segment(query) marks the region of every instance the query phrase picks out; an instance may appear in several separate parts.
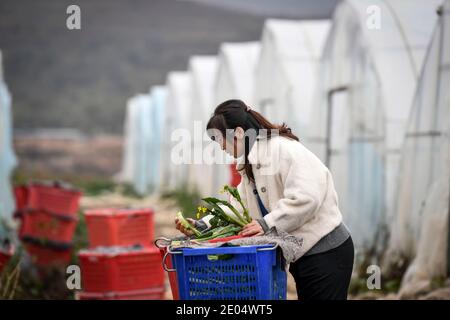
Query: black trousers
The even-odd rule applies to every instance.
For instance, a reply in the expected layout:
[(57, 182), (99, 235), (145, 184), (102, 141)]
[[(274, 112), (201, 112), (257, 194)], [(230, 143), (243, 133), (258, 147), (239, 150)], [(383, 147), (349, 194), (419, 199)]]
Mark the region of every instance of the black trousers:
[(298, 298), (300, 300), (346, 300), (352, 272), (354, 259), (354, 248), (352, 240), (350, 236), (345, 242), (338, 247), (325, 252), (302, 257), (290, 265), (289, 271), (293, 276), (295, 280)]

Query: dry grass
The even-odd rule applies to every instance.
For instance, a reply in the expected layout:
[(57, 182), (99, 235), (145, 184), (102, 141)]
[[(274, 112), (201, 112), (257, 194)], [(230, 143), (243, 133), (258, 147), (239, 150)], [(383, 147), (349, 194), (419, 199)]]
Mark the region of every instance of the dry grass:
[(21, 273), (20, 260), (19, 260), (11, 271), (8, 270), (8, 267), (2, 274), (0, 278), (0, 300), (6, 300), (6, 299), (10, 300), (14, 299), (18, 285)]

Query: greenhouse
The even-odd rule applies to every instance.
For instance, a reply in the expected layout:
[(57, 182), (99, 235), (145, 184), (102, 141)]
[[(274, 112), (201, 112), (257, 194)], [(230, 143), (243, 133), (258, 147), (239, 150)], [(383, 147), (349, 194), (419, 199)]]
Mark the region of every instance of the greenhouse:
[[(189, 170), (189, 187), (198, 191), (201, 195), (206, 196), (218, 191), (213, 187), (214, 177), (214, 165), (205, 163), (205, 160), (210, 160), (213, 156), (212, 152), (208, 154), (204, 152), (204, 140), (207, 138), (205, 134), (205, 128), (211, 114), (214, 110), (214, 90), (218, 64), (218, 60), (217, 56), (192, 56), (189, 62), (189, 70), (192, 75), (192, 98), (191, 106), (192, 126), (191, 130), (192, 144), (192, 163)], [(211, 148), (205, 151), (212, 151)]]
[(147, 94), (140, 94), (128, 99), (127, 106), (126, 117), (124, 130), (125, 134), (123, 161), (123, 167), (121, 172), (118, 177), (120, 181), (130, 183), (138, 194), (145, 195), (152, 189), (151, 180), (152, 172), (151, 168), (152, 164), (151, 160), (152, 156), (152, 139), (154, 139), (154, 132), (152, 129), (152, 97)]
[[(242, 43), (222, 43), (219, 50), (219, 63), (214, 96), (215, 105), (229, 99), (240, 99), (244, 101), (249, 105), (254, 106), (254, 92), (255, 70), (260, 52), (260, 42), (244, 42)], [(213, 185), (213, 189), (217, 190), (225, 184), (230, 183), (232, 175), (232, 169), (234, 166), (234, 158), (223, 153), (219, 147), (214, 148), (215, 162), (224, 164), (218, 164), (218, 168)]]
[(290, 20), (268, 19), (265, 23), (262, 34), (261, 47), (261, 54), (256, 68), (255, 91), (255, 100), (257, 108), (265, 115), (277, 123), (286, 122), (300, 138), (306, 134), (311, 109), (313, 106), (312, 101), (318, 73), (319, 61), (330, 26), (330, 20)]
[(331, 30), (323, 52), (319, 80), (307, 143), (309, 148), (325, 162), (333, 174), (341, 209), (354, 238), (357, 247), (361, 250), (377, 249), (377, 245), (386, 239), (385, 222), (392, 219), (400, 156), (406, 126), (417, 82), (437, 18), (436, 10), (441, 1), (416, 0), (412, 1), (395, 0), (388, 2), (379, 2), (376, 8), (382, 13), (382, 19), (374, 24), (368, 23), (369, 15), (366, 11), (374, 2), (346, 0), (340, 3), (335, 10)]
[(218, 72), (215, 91), (215, 103), (217, 104), (229, 99), (238, 98), (245, 101), (249, 104), (253, 104), (254, 90), (255, 70), (260, 51), (260, 42), (245, 42), (243, 43), (224, 43), (220, 46), (219, 53), (219, 61)]
[(151, 185), (153, 191), (157, 191), (161, 183), (161, 175), (160, 170), (162, 157), (161, 150), (163, 144), (162, 140), (165, 135), (163, 131), (163, 125), (165, 114), (165, 103), (167, 95), (167, 88), (164, 86), (155, 86), (150, 89), (150, 93), (152, 102), (152, 119), (151, 117), (153, 132), (151, 144), (152, 144), (152, 151), (150, 155), (151, 167), (150, 165), (151, 175)]
[(391, 236), (387, 258), (393, 264), (403, 258), (413, 260), (403, 279), (402, 294), (410, 294), (430, 285), (431, 280), (449, 274), (448, 256), (448, 247), (450, 180), (450, 106), (450, 29), (450, 1), (447, 0), (440, 12), (440, 18), (434, 31), (432, 43), (429, 48), (412, 108), (411, 115), (406, 132), (400, 169), (399, 189), (396, 199), (396, 214), (391, 230)]
[(15, 207), (14, 200), (11, 188), (11, 175), (17, 161), (13, 148), (12, 139), (12, 123), (11, 100), (11, 96), (4, 79), (3, 72), (2, 53), (0, 50), (0, 154), (2, 155), (0, 158), (0, 238), (5, 236), (6, 231), (3, 227), (8, 226), (12, 223), (12, 217)]
[(173, 71), (168, 73), (166, 85), (167, 90), (167, 96), (165, 110), (165, 118), (163, 127), (163, 131), (172, 134), (164, 139), (164, 144), (162, 148), (162, 157), (161, 168), (162, 172), (161, 185), (162, 190), (174, 190), (183, 185), (187, 185), (188, 181), (188, 163), (183, 163), (182, 155), (189, 156), (185, 151), (190, 152), (189, 144), (182, 143), (186, 137), (186, 133), (190, 131), (191, 109), (192, 81), (191, 73), (186, 71)]

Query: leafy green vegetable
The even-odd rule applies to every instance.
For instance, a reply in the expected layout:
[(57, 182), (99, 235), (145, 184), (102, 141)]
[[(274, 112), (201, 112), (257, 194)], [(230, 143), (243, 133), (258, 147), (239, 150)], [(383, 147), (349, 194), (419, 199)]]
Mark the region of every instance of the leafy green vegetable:
[(219, 216), (215, 216), (209, 220), (209, 222), (212, 228), (215, 228), (219, 226), (226, 226), (228, 223), (220, 218)]
[(241, 231), (242, 228), (234, 226), (235, 225), (227, 225), (229, 226), (214, 228), (209, 234), (199, 238), (196, 239), (199, 241), (205, 241), (220, 238), (236, 235), (237, 233)]
[[(226, 201), (212, 197), (208, 197), (201, 199), (209, 205), (209, 207), (205, 207), (199, 206), (197, 212), (197, 218), (206, 213), (213, 215), (209, 222), (212, 226), (210, 228), (201, 232), (199, 231), (185, 219), (181, 212), (177, 212), (177, 217), (184, 228), (193, 232), (194, 236), (197, 241), (203, 241), (232, 236), (238, 234), (246, 224), (250, 223), (252, 220), (246, 207), (245, 207), (237, 189), (226, 185), (222, 188), (237, 200), (243, 209), (243, 214), (240, 213), (233, 205)], [(230, 209), (233, 214), (227, 214), (221, 205)]]
[[(211, 197), (201, 199), (211, 205), (214, 210), (210, 210), (213, 215), (218, 215), (221, 219), (233, 224), (237, 225), (242, 227), (247, 224), (243, 219), (237, 210), (230, 204), (225, 201), (215, 198)], [(232, 211), (236, 216), (236, 218), (226, 214), (223, 210), (218, 204), (222, 204), (230, 208)]]
[(253, 221), (252, 220), (247, 209), (243, 203), (237, 188), (234, 188), (227, 185), (225, 185), (224, 188), (224, 190), (228, 192), (231, 195), (238, 201), (241, 206), (243, 210), (244, 219), (249, 222)]

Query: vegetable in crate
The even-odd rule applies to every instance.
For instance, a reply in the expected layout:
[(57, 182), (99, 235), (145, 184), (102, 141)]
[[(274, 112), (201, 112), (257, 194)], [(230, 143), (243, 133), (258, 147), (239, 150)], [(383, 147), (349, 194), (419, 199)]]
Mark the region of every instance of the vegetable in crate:
[[(195, 239), (199, 241), (204, 241), (237, 235), (242, 229), (246, 225), (252, 221), (250, 217), (247, 209), (243, 203), (237, 189), (225, 185), (223, 190), (233, 196), (241, 206), (243, 210), (243, 215), (231, 204), (229, 202), (212, 197), (203, 198), (202, 200), (206, 202), (209, 206), (209, 208), (203, 207), (198, 207), (197, 218), (200, 218), (200, 214), (204, 214), (208, 213), (214, 216), (210, 221), (211, 227), (208, 229), (201, 232), (194, 226), (185, 219), (181, 212), (177, 213), (177, 218), (181, 225), (187, 230), (192, 231)], [(229, 208), (233, 214), (230, 215), (226, 213), (221, 205)]]
[(200, 231), (199, 231), (185, 219), (181, 211), (177, 213), (177, 218), (181, 225), (187, 230), (188, 230), (192, 231), (195, 236), (198, 237), (201, 235)]
[(238, 201), (241, 206), (243, 210), (243, 214), (246, 221), (251, 222), (252, 220), (247, 209), (243, 203), (237, 188), (234, 188), (227, 185), (226, 184), (223, 188), (224, 193), (225, 192), (227, 192), (231, 195)]

